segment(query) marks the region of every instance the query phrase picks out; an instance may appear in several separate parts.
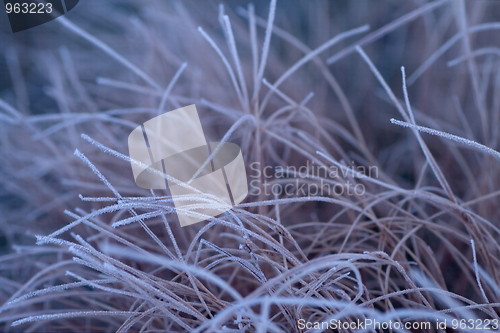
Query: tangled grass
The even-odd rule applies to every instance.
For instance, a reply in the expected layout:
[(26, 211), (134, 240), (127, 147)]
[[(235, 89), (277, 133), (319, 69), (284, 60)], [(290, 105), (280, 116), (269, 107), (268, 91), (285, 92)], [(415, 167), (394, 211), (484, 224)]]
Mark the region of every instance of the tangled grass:
[[(498, 4), (480, 0), (380, 1), (294, 2), (218, 7), (209, 2), (179, 1), (88, 1), (58, 20), (15, 36), (2, 31), (6, 73), (0, 94), (0, 216), (3, 250), (0, 260), (0, 323), (3, 332), (215, 332), (322, 332), (324, 327), (302, 327), (301, 322), (355, 322), (367, 319), (401, 324), (432, 323), (411, 331), (441, 332), (435, 323), (447, 321), (450, 331), (453, 319), (499, 320), (500, 294), (499, 165), (500, 95), (499, 36)], [(205, 222), (180, 228), (169, 191), (146, 191), (134, 185), (126, 141), (131, 130), (161, 112), (196, 103), (208, 141), (233, 141), (241, 146), (251, 182), (249, 198), (231, 210)], [(308, 192), (265, 192), (266, 188), (281, 188), (307, 188)], [(319, 187), (344, 188), (344, 193), (318, 193)], [(316, 171), (325, 169), (339, 171), (337, 178)], [(207, 200), (204, 204), (215, 209), (219, 202)], [(282, 171), (267, 178), (269, 168)], [(364, 171), (371, 167), (378, 172), (368, 175)], [(374, 327), (364, 327), (358, 331), (374, 331)]]

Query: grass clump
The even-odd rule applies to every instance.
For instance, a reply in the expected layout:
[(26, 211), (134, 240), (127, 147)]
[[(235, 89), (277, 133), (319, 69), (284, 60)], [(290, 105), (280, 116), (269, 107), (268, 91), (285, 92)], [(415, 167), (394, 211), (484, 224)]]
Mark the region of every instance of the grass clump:
[[(255, 3), (244, 7), (187, 1), (89, 1), (62, 18), (26, 32), (24, 37), (45, 42), (31, 45), (2, 31), (8, 44), (2, 65), (10, 75), (0, 92), (0, 202), (2, 242), (0, 323), (4, 332), (112, 332), (306, 332), (326, 329), (303, 324), (366, 321), (398, 324), (401, 331), (441, 332), (444, 320), (455, 331), (469, 331), (459, 320), (498, 323), (500, 301), (499, 186), (500, 71), (497, 46), (500, 23), (494, 20), (500, 6), (489, 1), (345, 1), (314, 3), (304, 1)], [(247, 169), (250, 195), (231, 210), (204, 222), (180, 229), (169, 191), (148, 191), (135, 186), (128, 157), (127, 136), (133, 129), (161, 112), (196, 103), (208, 141), (231, 141), (241, 146)], [(215, 208), (218, 202), (207, 200), (206, 205)], [(338, 331), (354, 331), (352, 325)]]

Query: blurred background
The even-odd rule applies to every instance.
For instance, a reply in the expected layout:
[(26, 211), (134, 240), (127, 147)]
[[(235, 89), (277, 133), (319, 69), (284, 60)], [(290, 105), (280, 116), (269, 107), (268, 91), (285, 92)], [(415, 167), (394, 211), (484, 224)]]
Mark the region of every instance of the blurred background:
[[(153, 87), (110, 56), (57, 20), (13, 35), (5, 12), (0, 15), (0, 114), (13, 114), (9, 105), (21, 115), (18, 122), (0, 121), (0, 254), (12, 254), (15, 246), (35, 244), (34, 234), (48, 234), (72, 221), (63, 211), (79, 207), (86, 211), (102, 208), (103, 202), (82, 202), (78, 196), (109, 197), (109, 191), (73, 153), (76, 148), (83, 152), (124, 196), (149, 196), (149, 191), (135, 187), (130, 166), (106, 155), (80, 138), (80, 133), (86, 133), (108, 147), (127, 155), (126, 140), (133, 126), (150, 118), (162, 96), (158, 91), (166, 88), (183, 64), (188, 63), (166, 101), (165, 111), (196, 103), (208, 139), (218, 142), (243, 112), (224, 64), (197, 27), (202, 28), (234, 65), (220, 22), (221, 13), (229, 16), (248, 90), (252, 92), (254, 71), (248, 21), (249, 1), (83, 0), (63, 17), (103, 42), (152, 78), (161, 89)], [(264, 78), (271, 84), (306, 54), (340, 33), (369, 24), (369, 31), (346, 38), (318, 55), (319, 63), (309, 62), (288, 78), (278, 89), (298, 103), (315, 93), (306, 105), (325, 127), (335, 142), (321, 143), (333, 158), (351, 160), (364, 165), (376, 164), (381, 170), (381, 179), (404, 189), (422, 188), (446, 197), (430, 168), (412, 131), (389, 123), (391, 118), (402, 119), (375, 76), (354, 48), (358, 42), (399, 99), (403, 100), (401, 65), (406, 68), (409, 96), (418, 124), (471, 139), (497, 150), (500, 146), (500, 87), (499, 36), (500, 0), (465, 0), (466, 21), (475, 69), (472, 75), (461, 36), (460, 1), (391, 0), (282, 0), (277, 3), (275, 22)], [(492, 194), (491, 200), (479, 200), (473, 207), (477, 215), (497, 226), (500, 214), (495, 198), (500, 184), (500, 171), (497, 161), (439, 138), (423, 134), (431, 152), (444, 173), (459, 204)], [(478, 290), (467, 290), (473, 280), (471, 272), (456, 276), (463, 268), (448, 251), (439, 252), (443, 242), (425, 232), (422, 238), (432, 247), (449, 290), (476, 297)], [(339, 212), (341, 208), (321, 203), (297, 205), (282, 214), (283, 224), (288, 226), (310, 221), (323, 223)], [(241, 146), (247, 163), (257, 160), (252, 124), (248, 122), (240, 127), (229, 140)], [(24, 267), (0, 265), (0, 275), (6, 280), (27, 280), (41, 268), (38, 258), (25, 258)], [(281, 161), (298, 167), (305, 162), (279, 143), (259, 157), (264, 164), (275, 165)], [(256, 15), (258, 54), (260, 58), (270, 1), (253, 1)], [(448, 209), (438, 204), (424, 204), (416, 209), (411, 201), (400, 206), (423, 219), (432, 220)], [(273, 95), (262, 112), (262, 119), (267, 119), (287, 103)], [(293, 128), (315, 136), (318, 129), (298, 117), (289, 121)], [(173, 226), (184, 252), (199, 228), (186, 232)], [(333, 247), (317, 251), (317, 256), (335, 252), (342, 240), (324, 241)], [(458, 251), (469, 251), (469, 239), (457, 237)], [(374, 209), (380, 218), (394, 213), (393, 206)], [(496, 262), (485, 260), (486, 270), (497, 273)], [(4, 301), (13, 295), (14, 286), (2, 291)], [(460, 213), (453, 212), (442, 221), (460, 220)], [(258, 212), (275, 218), (275, 210), (267, 208)], [(108, 225), (124, 216), (102, 217)], [(259, 95), (262, 100), (269, 89), (263, 84)], [(347, 224), (356, 218), (350, 217), (340, 222)], [(353, 119), (349, 119), (347, 109), (352, 109)], [(260, 198), (249, 197), (246, 202), (254, 202)], [(274, 140), (263, 136), (263, 143)], [(412, 259), (404, 253), (401, 260)], [(289, 137), (297, 139), (296, 131)], [(316, 147), (308, 149), (314, 155)]]

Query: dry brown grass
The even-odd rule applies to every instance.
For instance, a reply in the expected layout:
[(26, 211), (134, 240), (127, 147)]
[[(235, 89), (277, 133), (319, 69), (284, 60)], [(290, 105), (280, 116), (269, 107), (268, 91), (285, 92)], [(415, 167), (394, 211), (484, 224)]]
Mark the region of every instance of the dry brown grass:
[[(0, 217), (4, 254), (0, 259), (0, 318), (3, 332), (48, 332), (127, 332), (305, 332), (298, 320), (313, 322), (372, 320), (400, 323), (430, 321), (433, 328), (413, 331), (438, 332), (436, 320), (470, 319), (498, 321), (500, 303), (499, 156), (500, 97), (499, 34), (499, 4), (492, 1), (378, 1), (286, 2), (224, 7), (196, 1), (105, 1), (87, 1), (59, 20), (13, 36), (3, 30), (6, 77), (0, 94)], [(311, 190), (325, 184), (353, 191), (356, 185), (365, 191), (357, 194), (258, 194), (254, 187), (246, 201), (226, 213), (202, 223), (180, 229), (169, 192), (142, 190), (135, 185), (128, 158), (127, 137), (131, 130), (164, 109), (169, 110), (196, 103), (209, 139), (237, 142), (242, 149), (249, 179), (284, 186), (289, 184)], [(300, 175), (298, 167), (311, 164), (347, 172), (345, 176)], [(290, 169), (280, 177), (256, 177), (266, 167)], [(351, 171), (353, 167), (377, 170), (371, 177)]]

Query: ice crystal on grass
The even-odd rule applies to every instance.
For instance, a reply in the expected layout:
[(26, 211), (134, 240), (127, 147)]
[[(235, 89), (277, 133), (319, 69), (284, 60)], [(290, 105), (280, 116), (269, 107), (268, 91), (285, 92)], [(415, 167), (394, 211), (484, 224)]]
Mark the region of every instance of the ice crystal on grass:
[[(2, 251), (0, 258), (0, 330), (7, 332), (319, 332), (324, 330), (304, 323), (376, 321), (398, 323), (404, 332), (404, 323), (431, 322), (431, 326), (420, 331), (442, 332), (436, 323), (457, 320), (499, 320), (500, 296), (500, 235), (499, 218), (500, 75), (497, 45), (500, 23), (494, 21), (499, 4), (483, 1), (342, 2), (268, 1), (243, 8), (193, 1), (88, 0), (79, 17), (67, 15), (23, 34), (35, 41), (54, 36), (49, 48), (25, 43), (0, 30), (11, 47), (3, 53), (7, 76), (0, 87), (0, 215)], [(133, 129), (162, 112), (196, 103), (208, 141), (235, 142), (241, 147), (247, 170), (250, 193), (245, 201), (206, 222), (180, 228), (177, 214), (200, 214), (191, 209), (175, 209), (169, 190), (147, 190), (136, 187), (130, 166), (126, 139)], [(185, 196), (199, 207), (222, 208), (219, 198), (207, 195), (202, 199)], [(190, 188), (172, 176), (153, 170), (169, 181)], [(365, 173), (375, 167), (377, 174)]]

